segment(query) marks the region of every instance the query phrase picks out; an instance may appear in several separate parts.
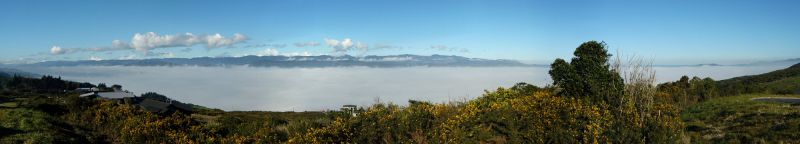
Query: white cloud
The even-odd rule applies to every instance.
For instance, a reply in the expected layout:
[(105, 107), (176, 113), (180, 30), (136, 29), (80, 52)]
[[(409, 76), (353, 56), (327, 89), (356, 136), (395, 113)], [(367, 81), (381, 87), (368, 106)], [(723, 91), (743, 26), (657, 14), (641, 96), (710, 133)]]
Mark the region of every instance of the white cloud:
[(283, 55), (287, 56), (313, 56), (315, 55), (307, 51), (303, 51), (305, 52), (294, 52), (286, 54)]
[(280, 52), (276, 49), (272, 48), (268, 48), (261, 51), (259, 51), (254, 54), (248, 54), (238, 55), (241, 56), (251, 55), (260, 56), (302, 56), (313, 56), (316, 55), (312, 53), (307, 51), (301, 52), (288, 52), (290, 53), (283, 52), (285, 53)]
[(335, 47), (339, 45), (339, 41), (338, 40), (325, 38), (324, 40), (326, 44), (330, 47)]
[(247, 45), (243, 47), (246, 48), (260, 48), (264, 47), (275, 48), (283, 48), (287, 46), (286, 44), (257, 44), (253, 45)]
[(258, 56), (276, 56), (280, 54), (277, 49), (269, 48), (262, 51), (260, 51), (255, 55)]
[(311, 41), (307, 42), (300, 42), (294, 43), (294, 46), (299, 47), (311, 47), (318, 46), (321, 44), (318, 42), (314, 41)]
[(52, 48), (51, 46), (50, 53), (55, 55), (64, 54), (66, 51), (60, 47), (58, 46), (53, 46)]
[(144, 56), (147, 57), (158, 57), (167, 58), (171, 58), (175, 57), (175, 54), (171, 52), (155, 52), (149, 51), (147, 52), (146, 52)]
[(90, 56), (89, 60), (96, 61), (104, 60), (102, 58), (94, 56)]
[(134, 34), (129, 43), (119, 40), (113, 40), (111, 46), (87, 48), (62, 48), (58, 46), (54, 46), (50, 49), (50, 53), (56, 55), (78, 52), (95, 52), (104, 51), (127, 50), (134, 50), (143, 52), (147, 52), (150, 50), (161, 48), (182, 47), (190, 47), (198, 45), (203, 45), (209, 49), (234, 46), (234, 45), (246, 42), (249, 38), (243, 34), (235, 33), (232, 38), (227, 38), (218, 33), (210, 35), (205, 34), (197, 35), (190, 33), (167, 35), (160, 35), (154, 32), (149, 32), (145, 33), (138, 33)]
[(248, 38), (250, 37), (248, 37), (244, 35), (239, 33), (235, 33), (234, 36), (233, 41), (236, 42), (243, 42), (250, 39)]
[(343, 40), (342, 40), (340, 44), (341, 47), (346, 49), (352, 48), (353, 44), (352, 40), (348, 38), (347, 38)]
[(248, 38), (248, 37), (238, 33), (234, 34), (233, 38), (226, 38), (218, 33), (211, 35), (195, 35), (191, 33), (178, 34), (172, 35), (160, 35), (154, 32), (150, 32), (142, 34), (138, 33), (134, 35), (130, 43), (130, 47), (139, 51), (147, 51), (153, 49), (159, 48), (176, 47), (187, 47), (204, 44), (206, 48), (212, 49), (227, 46), (232, 46), (236, 44), (245, 42)]
[(369, 50), (369, 46), (360, 42), (354, 41), (350, 38), (346, 38), (340, 41), (340, 40), (325, 38), (324, 40), (327, 46), (328, 46), (333, 49), (333, 52), (347, 52), (353, 50), (358, 50), (364, 52), (368, 51)]

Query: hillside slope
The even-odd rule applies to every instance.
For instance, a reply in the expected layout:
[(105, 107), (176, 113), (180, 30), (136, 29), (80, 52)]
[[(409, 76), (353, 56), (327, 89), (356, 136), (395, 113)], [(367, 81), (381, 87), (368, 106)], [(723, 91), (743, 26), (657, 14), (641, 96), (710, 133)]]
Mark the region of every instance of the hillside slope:
[(787, 94), (800, 94), (800, 70), (800, 62), (787, 68), (771, 72), (758, 75), (754, 75), (731, 78), (732, 79), (721, 80), (717, 82), (717, 87), (721, 95), (726, 96), (730, 96), (742, 94), (753, 93)]

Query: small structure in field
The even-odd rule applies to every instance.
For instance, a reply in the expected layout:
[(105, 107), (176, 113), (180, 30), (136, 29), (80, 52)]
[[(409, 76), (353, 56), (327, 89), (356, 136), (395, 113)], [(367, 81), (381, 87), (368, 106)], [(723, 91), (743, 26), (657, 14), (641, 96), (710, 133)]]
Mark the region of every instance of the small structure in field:
[(342, 108), (339, 109), (342, 111), (348, 113), (354, 117), (357, 116), (356, 109), (357, 111), (357, 106), (355, 105), (343, 105)]
[(130, 103), (134, 103), (135, 101), (135, 97), (136, 97), (133, 93), (127, 92), (90, 92), (80, 95), (79, 97), (99, 98), (105, 99), (120, 103), (123, 102)]
[(93, 87), (89, 88), (78, 88), (73, 91), (84, 93), (89, 92), (99, 92), (100, 90), (100, 89), (96, 87)]

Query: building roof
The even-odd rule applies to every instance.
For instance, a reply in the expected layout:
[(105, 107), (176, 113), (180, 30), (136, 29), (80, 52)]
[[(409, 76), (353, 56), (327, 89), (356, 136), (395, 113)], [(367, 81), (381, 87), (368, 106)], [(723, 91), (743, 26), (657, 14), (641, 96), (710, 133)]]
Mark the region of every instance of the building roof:
[(80, 97), (95, 96), (103, 98), (112, 99), (121, 99), (127, 97), (134, 97), (136, 96), (132, 93), (126, 92), (88, 92), (90, 93), (81, 94)]
[(98, 92), (97, 95), (104, 98), (115, 99), (119, 99), (127, 97), (134, 97), (136, 96), (132, 93), (124, 92)]

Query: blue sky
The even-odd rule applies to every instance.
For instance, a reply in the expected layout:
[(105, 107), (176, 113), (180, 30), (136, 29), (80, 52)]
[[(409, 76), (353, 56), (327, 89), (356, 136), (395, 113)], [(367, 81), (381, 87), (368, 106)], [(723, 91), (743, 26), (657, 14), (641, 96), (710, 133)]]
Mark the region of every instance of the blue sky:
[(6, 0), (0, 3), (0, 62), (9, 63), (54, 60), (120, 59), (141, 58), (261, 55), (348, 55), (439, 54), (495, 59), (512, 59), (541, 63), (551, 62), (555, 58), (568, 58), (581, 42), (592, 40), (606, 41), (610, 50), (652, 58), (657, 64), (736, 63), (800, 58), (800, 9), (796, 8), (800, 2), (788, 1), (719, 0), (713, 1), (648, 1), (644, 2), (618, 1), (469, 1), (465, 0), (449, 1), (302, 0), (270, 1), (159, 1), (141, 0), (109, 1), (79, 1)]

